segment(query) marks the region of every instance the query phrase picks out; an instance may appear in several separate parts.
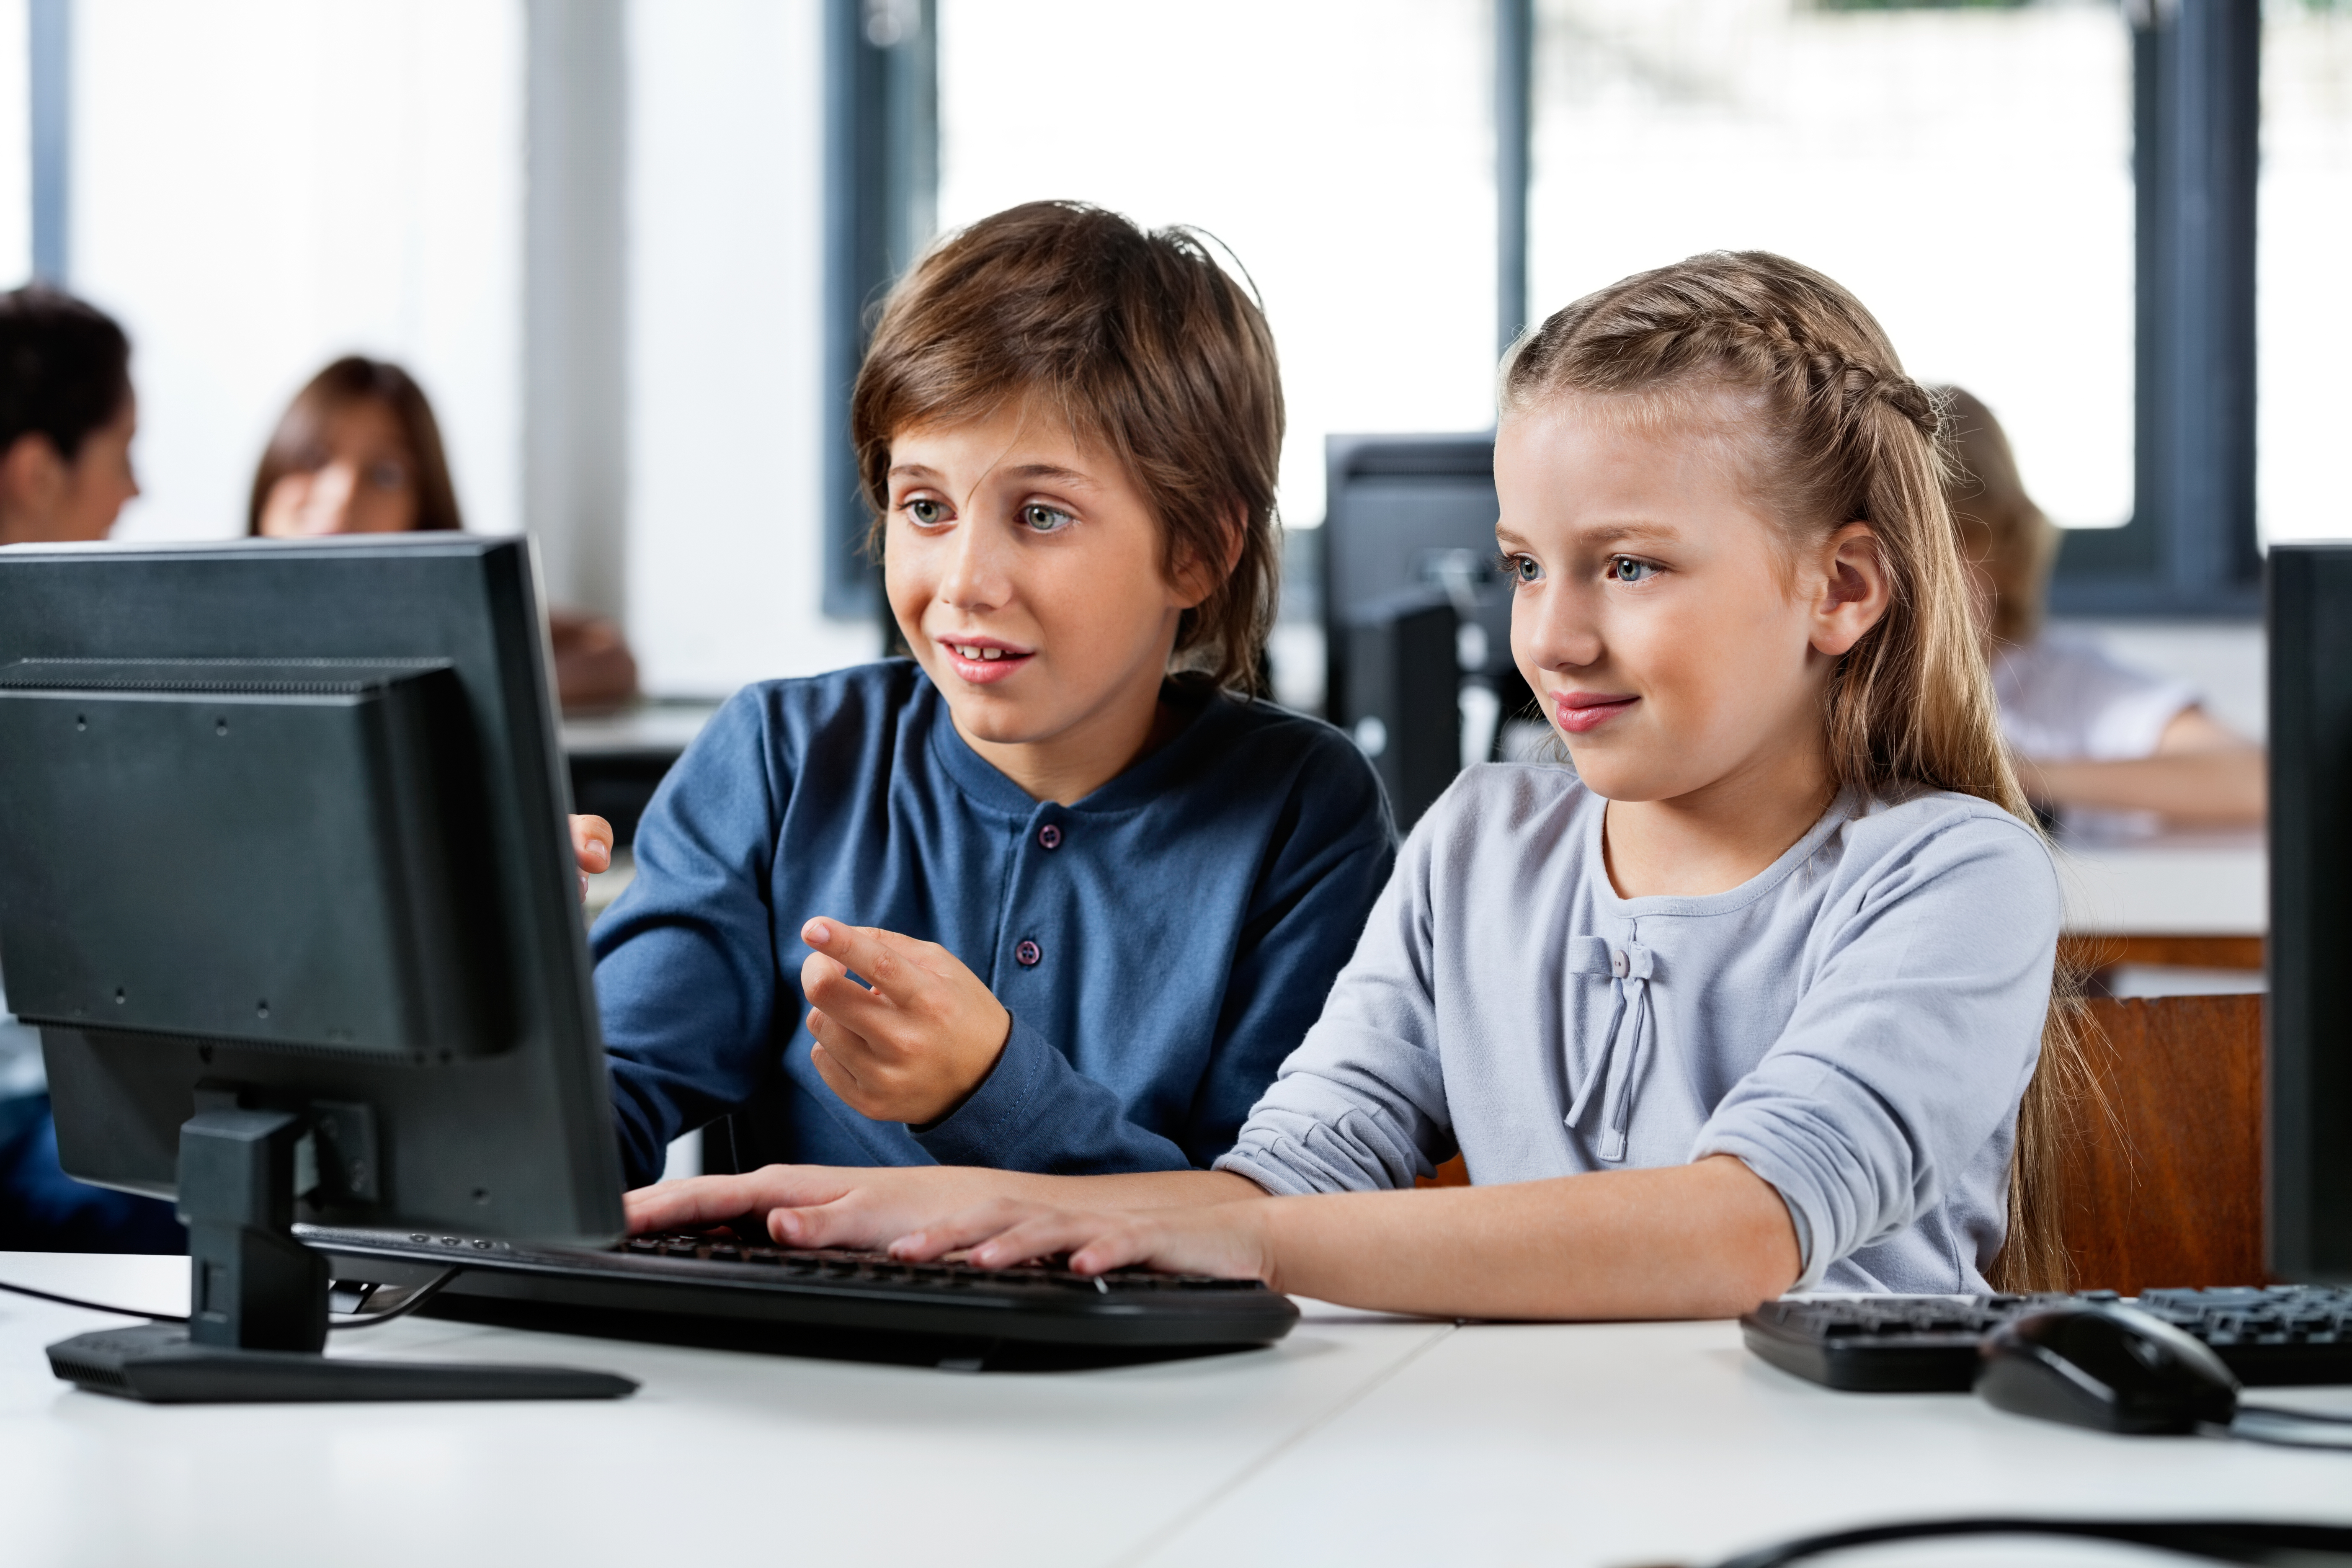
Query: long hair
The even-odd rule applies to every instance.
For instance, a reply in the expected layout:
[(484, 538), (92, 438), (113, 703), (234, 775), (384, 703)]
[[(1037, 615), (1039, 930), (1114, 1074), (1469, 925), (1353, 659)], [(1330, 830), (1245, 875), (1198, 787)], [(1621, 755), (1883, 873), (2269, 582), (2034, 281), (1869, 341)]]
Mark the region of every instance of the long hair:
[[(1952, 472), (1942, 404), (1906, 374), (1885, 332), (1855, 298), (1825, 276), (1769, 252), (1711, 253), (1623, 279), (1560, 310), (1516, 347), (1504, 370), (1500, 399), (1506, 416), (1564, 395), (1652, 401), (1723, 388), (1750, 400), (1753, 470), (1769, 511), (1793, 537), (1818, 538), (1853, 520), (1868, 522), (1891, 586), (1885, 616), (1832, 666), (1823, 694), (1823, 718), (1833, 782), (1883, 797), (1923, 786), (1970, 795), (2035, 824), (2001, 734), (1947, 489)], [(2054, 975), (2038, 1063), (2020, 1105), (2011, 1173), (2008, 1236), (1990, 1274), (2002, 1289), (2063, 1289), (2069, 1271), (2061, 1227), (2061, 1156), (2080, 1108), (2101, 1098), (2085, 1044), (2086, 1021), (2076, 979), (2062, 966)]]
[(248, 533), (258, 535), (270, 490), (289, 474), (315, 472), (328, 461), (322, 443), (325, 422), (333, 413), (357, 403), (374, 401), (390, 412), (403, 433), (415, 468), (416, 531), (459, 531), (462, 521), (439, 428), (428, 399), (415, 379), (397, 363), (351, 354), (331, 363), (315, 375), (293, 398), (268, 442), (253, 480), (248, 507)]
[(878, 558), (884, 537), (890, 440), (919, 425), (982, 417), (1024, 395), (1044, 396), (1123, 463), (1162, 529), (1162, 574), (1171, 580), (1188, 561), (1222, 564), (1240, 531), (1236, 561), (1202, 603), (1181, 616), (1171, 669), (1196, 669), (1234, 693), (1270, 695), (1265, 647), (1278, 601), (1280, 547), (1275, 493), (1286, 415), (1273, 337), (1251, 289), (1220, 266), (1199, 234), (1179, 227), (1148, 233), (1119, 215), (1079, 203), (1043, 200), (997, 213), (949, 237), (919, 260), (887, 298), (852, 394), (851, 423), (864, 496), (872, 516), (867, 550)]

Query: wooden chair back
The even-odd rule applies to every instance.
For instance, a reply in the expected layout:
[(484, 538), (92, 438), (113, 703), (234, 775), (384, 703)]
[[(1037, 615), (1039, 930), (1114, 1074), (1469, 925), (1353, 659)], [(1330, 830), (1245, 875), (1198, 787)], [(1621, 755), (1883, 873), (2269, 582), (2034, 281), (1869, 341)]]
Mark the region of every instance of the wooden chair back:
[(2250, 994), (2094, 1000), (2089, 1004), (2114, 1121), (2087, 1110), (2065, 1165), (2063, 1226), (2079, 1289), (2112, 1289), (2128, 1296), (2147, 1288), (2232, 1286), (2264, 1283), (2263, 1194), (2263, 997)]

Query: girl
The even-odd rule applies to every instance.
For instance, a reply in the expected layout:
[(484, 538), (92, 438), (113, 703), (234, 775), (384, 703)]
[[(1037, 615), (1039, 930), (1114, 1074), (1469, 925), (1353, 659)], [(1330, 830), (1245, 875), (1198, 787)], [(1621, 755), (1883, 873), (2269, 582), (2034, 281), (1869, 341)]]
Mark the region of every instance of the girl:
[[(2074, 1040), (2051, 998), (2059, 891), (2002, 748), (1942, 481), (1936, 404), (1905, 375), (1877, 323), (1835, 283), (1782, 258), (1712, 254), (1625, 280), (1560, 311), (1519, 347), (1506, 369), (1496, 458), (1503, 556), (1517, 581), (1512, 645), (1576, 769), (1501, 764), (1467, 772), (1419, 827), (1321, 1017), (1213, 1173), (1060, 1184), (959, 1173), (771, 1173), (637, 1197), (634, 1218), (656, 1226), (767, 1209), (772, 1235), (793, 1244), (887, 1243), (911, 1259), (968, 1247), (984, 1267), (1068, 1250), (1080, 1271), (1137, 1264), (1216, 1272), (1368, 1308), (1512, 1317), (1725, 1315), (1791, 1288), (1948, 1292), (2053, 1280), (2063, 1270), (2050, 1204), (2057, 1109), (2082, 1074)], [(1403, 1191), (1458, 1148), (1476, 1186)]]
[[(463, 524), (436, 419), (418, 383), (397, 364), (354, 355), (331, 363), (296, 395), (273, 434), (254, 477), (247, 531), (257, 537), (293, 538), (334, 534), (457, 531)], [(559, 696), (567, 711), (611, 707), (635, 695), (635, 664), (618, 629), (609, 619), (557, 608), (548, 616)], [(597, 871), (609, 863), (609, 837), (596, 847)]]
[(2266, 814), (2264, 752), (2210, 716), (2190, 687), (2122, 665), (2081, 635), (2043, 629), (2045, 600), (2061, 532), (2027, 496), (2005, 433), (1989, 408), (1962, 388), (1946, 393), (1955, 458), (1949, 494), (1964, 555), (1974, 569), (2003, 731), (2020, 758), (2022, 784), (2036, 800), (2058, 809), (2066, 830), (2094, 834), (2145, 829), (2147, 813), (2186, 824), (2254, 825)]
[(1255, 700), (1279, 559), (1272, 504), (1284, 414), (1272, 342), (1258, 308), (1186, 232), (1146, 233), (1099, 209), (1045, 202), (989, 217), (935, 249), (890, 295), (853, 394), (853, 430), (891, 610), (911, 658), (745, 689), (709, 726), (657, 792), (637, 832), (637, 878), (595, 928), (596, 976), (628, 1171), (650, 1182), (672, 1137), (730, 1112), (738, 1162), (751, 1142), (774, 1158), (859, 1165), (952, 1163), (1035, 1172), (1182, 1171), (1217, 1159), (1319, 1007), (1392, 863), (1392, 830), (1370, 766), (1336, 730)]

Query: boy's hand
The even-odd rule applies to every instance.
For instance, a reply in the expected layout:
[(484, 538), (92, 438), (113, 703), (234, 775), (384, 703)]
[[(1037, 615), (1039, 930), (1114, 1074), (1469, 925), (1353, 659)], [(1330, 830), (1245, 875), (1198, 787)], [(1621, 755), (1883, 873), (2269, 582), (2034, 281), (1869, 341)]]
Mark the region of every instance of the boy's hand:
[(878, 929), (852, 927), (819, 917), (802, 927), (802, 938), (814, 951), (803, 965), (803, 991), (813, 1005), (806, 1023), (817, 1041), (811, 1060), (824, 1082), (850, 1106), (871, 1119), (913, 1124), (935, 1123), (961, 1105), (992, 1071), (1010, 1035), (1011, 1015), (970, 969), (945, 948)]
[(568, 820), (579, 874), (580, 893), (583, 902), (587, 895), (590, 876), (606, 871), (612, 863), (614, 831), (606, 819), (592, 815), (573, 815)]

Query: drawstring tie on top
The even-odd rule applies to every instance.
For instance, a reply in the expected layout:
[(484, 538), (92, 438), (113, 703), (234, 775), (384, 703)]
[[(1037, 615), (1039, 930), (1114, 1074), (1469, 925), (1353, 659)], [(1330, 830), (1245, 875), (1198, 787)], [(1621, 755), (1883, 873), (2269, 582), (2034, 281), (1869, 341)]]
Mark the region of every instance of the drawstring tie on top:
[(1596, 1150), (1599, 1159), (1615, 1163), (1626, 1158), (1633, 1088), (1642, 1068), (1650, 1025), (1649, 984), (1655, 969), (1653, 950), (1634, 941), (1614, 945), (1600, 937), (1579, 936), (1569, 939), (1569, 970), (1573, 973), (1612, 979), (1615, 1001), (1604, 1048), (1585, 1081), (1578, 1088), (1563, 1121), (1573, 1130), (1605, 1084), (1604, 1115)]

